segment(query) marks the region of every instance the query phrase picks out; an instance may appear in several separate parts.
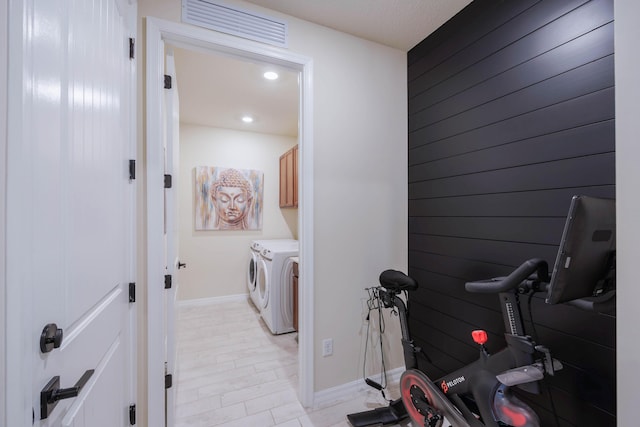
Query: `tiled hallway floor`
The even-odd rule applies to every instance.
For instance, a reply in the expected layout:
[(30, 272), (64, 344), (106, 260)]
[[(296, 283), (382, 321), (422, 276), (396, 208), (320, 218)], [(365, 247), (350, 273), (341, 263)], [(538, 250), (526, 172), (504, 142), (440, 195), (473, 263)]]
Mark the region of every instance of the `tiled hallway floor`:
[[(385, 404), (377, 390), (364, 391), (348, 400), (335, 402), (329, 406), (311, 410), (303, 408), (297, 398), (298, 381), (297, 346), (295, 333), (274, 336), (270, 333), (249, 301), (240, 301), (221, 304), (178, 308), (176, 331), (178, 345), (176, 406), (176, 427), (196, 426), (201, 427), (217, 426), (228, 427), (349, 427), (346, 414), (372, 409)], [(392, 391), (392, 397), (397, 398), (399, 393)]]

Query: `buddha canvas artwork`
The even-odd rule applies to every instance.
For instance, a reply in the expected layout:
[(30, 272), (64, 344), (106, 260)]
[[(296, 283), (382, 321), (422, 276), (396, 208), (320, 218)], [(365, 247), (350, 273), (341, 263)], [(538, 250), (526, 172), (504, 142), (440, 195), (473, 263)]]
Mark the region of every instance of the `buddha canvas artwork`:
[(195, 230), (260, 230), (262, 226), (263, 184), (263, 175), (262, 171), (219, 167), (197, 166), (195, 173)]

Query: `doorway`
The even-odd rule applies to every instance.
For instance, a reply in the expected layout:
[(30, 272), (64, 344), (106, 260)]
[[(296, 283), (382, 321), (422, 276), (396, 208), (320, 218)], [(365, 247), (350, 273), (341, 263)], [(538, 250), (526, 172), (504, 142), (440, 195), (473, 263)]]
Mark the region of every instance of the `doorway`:
[[(146, 185), (147, 219), (147, 283), (162, 283), (164, 268), (162, 248), (164, 188), (161, 182), (164, 171), (164, 155), (162, 145), (162, 132), (163, 120), (161, 107), (164, 75), (164, 44), (231, 56), (255, 62), (268, 63), (298, 71), (300, 80), (300, 122), (298, 138), (301, 173), (299, 179), (300, 197), (298, 215), (298, 227), (300, 246), (300, 308), (299, 329), (300, 333), (298, 353), (299, 365), (299, 399), (303, 406), (310, 407), (313, 403), (313, 234), (312, 95), (312, 59), (249, 41), (175, 23), (147, 18), (146, 104), (147, 122), (147, 180)], [(164, 421), (164, 361), (156, 355), (163, 354), (164, 338), (161, 328), (148, 328), (147, 373), (149, 425), (161, 425)], [(163, 288), (154, 286), (147, 286), (147, 325), (163, 324)]]
[[(166, 193), (177, 201), (177, 206), (166, 208), (167, 215), (177, 211), (176, 242), (181, 269), (173, 272), (173, 289), (167, 291), (172, 306), (171, 293), (175, 292), (175, 349), (167, 355), (167, 373), (173, 373), (173, 389), (166, 394), (173, 397), (176, 424), (197, 422), (209, 424), (214, 420), (230, 416), (243, 418), (252, 414), (238, 410), (228, 396), (235, 392), (247, 397), (279, 387), (298, 386), (296, 333), (274, 336), (264, 326), (275, 327), (274, 318), (279, 311), (259, 309), (265, 301), (256, 301), (258, 292), (250, 292), (251, 298), (247, 300), (249, 247), (256, 239), (297, 238), (297, 209), (280, 209), (279, 204), (279, 157), (298, 143), (298, 123), (299, 101), (298, 72), (269, 64), (245, 61), (230, 56), (185, 49), (166, 43), (167, 73), (171, 78), (171, 88), (167, 90), (167, 97), (179, 97), (179, 113), (168, 106), (174, 103), (167, 99), (166, 106), (170, 128), (179, 120), (179, 132), (173, 158), (180, 166), (172, 171), (172, 187)], [(214, 218), (221, 219), (210, 204), (210, 183), (221, 178), (239, 185), (252, 183), (256, 188), (248, 200), (245, 220), (219, 225)], [(298, 405), (297, 395), (292, 389), (281, 395)], [(292, 321), (292, 307), (279, 319)], [(277, 80), (263, 77), (266, 72), (277, 73)], [(238, 213), (237, 205), (229, 204), (229, 213)], [(219, 199), (223, 202), (231, 193), (224, 193)], [(242, 121), (242, 117), (253, 117), (253, 122)], [(167, 128), (167, 139), (176, 133)], [(268, 298), (272, 304), (281, 298)], [(211, 405), (219, 400), (223, 406)], [(167, 409), (174, 408), (168, 400)], [(270, 391), (265, 398), (273, 399)], [(217, 178), (211, 173), (219, 170)]]
[[(299, 86), (297, 72), (270, 64), (246, 61), (224, 55), (185, 49), (166, 44), (172, 51), (176, 68), (171, 87), (179, 92), (180, 151), (179, 156), (180, 169), (172, 182), (178, 193), (180, 259), (187, 267), (180, 270), (178, 299), (182, 302), (207, 299), (215, 303), (217, 298), (247, 294), (248, 258), (250, 244), (255, 240), (274, 239), (298, 239), (297, 209), (279, 208), (279, 158), (298, 143)], [(242, 175), (255, 191), (243, 207), (246, 217), (236, 223), (218, 223), (207, 188), (222, 172)], [(269, 80), (263, 76), (267, 72), (277, 73), (277, 79)]]

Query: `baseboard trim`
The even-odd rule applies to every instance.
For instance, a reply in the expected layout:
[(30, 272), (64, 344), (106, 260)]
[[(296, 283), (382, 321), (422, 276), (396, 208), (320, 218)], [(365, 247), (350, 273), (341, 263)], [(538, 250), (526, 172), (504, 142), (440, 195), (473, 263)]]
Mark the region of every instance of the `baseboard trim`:
[(218, 297), (200, 298), (196, 299), (178, 300), (176, 301), (176, 305), (180, 308), (192, 307), (201, 306), (221, 304), (225, 303), (246, 301), (249, 297), (248, 294), (238, 294), (232, 295)]
[[(313, 403), (313, 408), (318, 409), (330, 406), (352, 398), (354, 394), (361, 393), (371, 389), (364, 381), (363, 379), (359, 379), (345, 384), (315, 392)], [(394, 384), (398, 383), (402, 374), (405, 370), (404, 366), (395, 369), (387, 371), (387, 378), (390, 384)]]

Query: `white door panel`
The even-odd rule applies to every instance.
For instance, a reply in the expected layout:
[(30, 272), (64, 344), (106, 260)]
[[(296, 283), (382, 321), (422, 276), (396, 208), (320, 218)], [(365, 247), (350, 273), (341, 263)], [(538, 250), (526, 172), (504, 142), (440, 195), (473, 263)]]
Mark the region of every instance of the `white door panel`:
[(124, 357), (125, 353), (122, 349), (123, 341), (119, 335), (111, 345), (97, 365), (95, 371), (83, 389), (84, 393), (73, 401), (59, 424), (64, 427), (71, 426), (83, 427), (92, 425), (111, 426), (119, 426), (128, 425), (128, 414), (125, 407), (108, 403), (113, 401), (111, 394), (115, 390), (126, 390), (126, 385), (121, 374), (125, 362)]
[[(129, 282), (133, 281), (134, 185), (129, 179), (128, 163), (133, 149), (133, 62), (129, 58), (129, 37), (136, 29), (127, 27), (136, 8), (115, 0), (38, 1), (25, 0), (16, 2), (12, 18), (25, 23), (23, 28), (14, 27), (12, 49), (20, 49), (23, 57), (18, 72), (10, 75), (10, 84), (22, 87), (20, 97), (11, 100), (10, 108), (21, 111), (13, 115), (17, 120), (11, 123), (9, 144), (7, 221), (8, 225), (7, 254), (12, 261), (7, 270), (9, 292), (18, 308), (9, 310), (8, 315), (22, 331), (22, 337), (10, 358), (9, 383), (20, 381), (12, 372), (29, 373), (21, 383), (29, 388), (11, 399), (10, 425), (32, 425), (32, 407), (36, 426), (129, 426), (128, 409), (133, 402), (130, 317), (133, 309), (129, 302)], [(60, 388), (72, 388), (88, 369), (94, 371), (76, 397), (60, 400), (48, 416), (40, 420), (40, 392), (53, 377), (60, 376)], [(41, 352), (39, 342), (43, 327), (52, 322), (64, 331), (61, 346), (46, 353)]]

